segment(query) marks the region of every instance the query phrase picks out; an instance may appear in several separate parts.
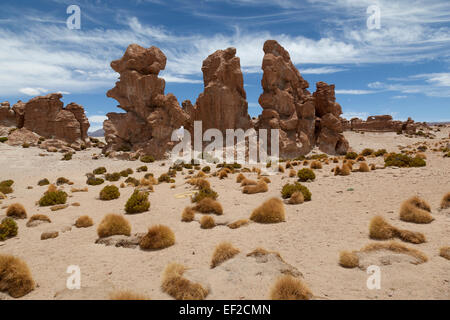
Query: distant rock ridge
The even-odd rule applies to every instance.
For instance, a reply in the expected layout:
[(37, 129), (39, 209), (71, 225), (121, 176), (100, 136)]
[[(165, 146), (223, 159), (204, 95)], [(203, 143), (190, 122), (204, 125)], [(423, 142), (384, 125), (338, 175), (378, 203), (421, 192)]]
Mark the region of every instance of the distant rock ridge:
[(394, 118), (390, 115), (378, 115), (376, 116), (369, 116), (366, 121), (359, 118), (352, 118), (351, 120), (343, 119), (342, 124), (344, 130), (360, 131), (377, 132), (394, 132), (412, 134), (416, 133), (417, 128), (419, 124), (415, 122), (410, 118), (406, 121), (397, 121), (392, 119)]

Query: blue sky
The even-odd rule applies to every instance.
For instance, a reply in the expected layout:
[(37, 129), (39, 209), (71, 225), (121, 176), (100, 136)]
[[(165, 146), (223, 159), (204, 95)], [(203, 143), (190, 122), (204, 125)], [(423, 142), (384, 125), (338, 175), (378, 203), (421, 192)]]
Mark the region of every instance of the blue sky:
[[(403, 120), (410, 116), (417, 121), (450, 121), (450, 1), (366, 0), (198, 0), (194, 1), (132, 0), (126, 1), (106, 0), (46, 0), (42, 1), (20, 0), (1, 0), (0, 8), (0, 101), (26, 101), (34, 96), (54, 92), (63, 92), (65, 103), (76, 102), (84, 106), (91, 121), (92, 129), (100, 128), (105, 114), (112, 111), (121, 112), (115, 100), (106, 97), (106, 91), (114, 86), (118, 76), (109, 66), (110, 61), (120, 58), (130, 43), (137, 43), (146, 47), (157, 45), (168, 57), (166, 69), (160, 75), (166, 79), (166, 93), (173, 92), (180, 102), (188, 98), (194, 103), (203, 86), (201, 67), (202, 61), (215, 50), (236, 47), (243, 71), (249, 106), (249, 112), (253, 117), (261, 112), (257, 99), (262, 91), (260, 83), (264, 40), (276, 38), (290, 53), (293, 61), (310, 85), (310, 92), (314, 91), (316, 81), (323, 81), (336, 84), (337, 101), (342, 105), (345, 117), (391, 114), (394, 118)], [(77, 4), (81, 9), (81, 30), (69, 30), (66, 25), (68, 5)], [(380, 10), (380, 28), (370, 30), (366, 23), (369, 15), (366, 8), (375, 4)]]

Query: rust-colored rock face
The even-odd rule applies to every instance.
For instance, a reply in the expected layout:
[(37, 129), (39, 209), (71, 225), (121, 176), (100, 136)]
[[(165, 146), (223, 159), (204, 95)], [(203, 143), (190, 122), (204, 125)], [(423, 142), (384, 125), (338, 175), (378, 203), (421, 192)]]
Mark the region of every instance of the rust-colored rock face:
[(203, 131), (212, 128), (218, 129), (225, 134), (227, 129), (236, 129), (241, 128), (245, 130), (251, 127), (251, 121), (248, 112), (248, 104), (246, 100), (246, 93), (244, 89), (243, 76), (240, 65), (240, 60), (236, 55), (236, 48), (229, 48), (225, 50), (219, 50), (207, 57), (203, 62), (202, 70), (204, 81), (204, 92), (200, 94), (194, 107), (189, 100), (183, 102), (183, 107), (190, 116), (190, 122), (187, 126), (187, 130), (192, 131), (193, 121), (202, 121), (202, 127)]
[(64, 108), (61, 94), (53, 93), (46, 96), (40, 96), (33, 98), (26, 103), (20, 101), (10, 108), (8, 104), (3, 103), (0, 108), (0, 125), (9, 125), (23, 130), (18, 130), (10, 139), (11, 143), (19, 144), (23, 137), (23, 142), (34, 142), (34, 138), (33, 134), (49, 139), (56, 139), (74, 146), (76, 148), (90, 144), (87, 133), (89, 126), (89, 122), (85, 115), (83, 107), (74, 103), (69, 104)]
[(127, 49), (122, 59), (111, 62), (111, 67), (120, 74), (120, 80), (113, 89), (108, 91), (107, 96), (116, 99), (119, 103), (119, 107), (126, 111), (126, 113), (111, 113), (107, 114), (108, 119), (104, 122), (105, 137), (107, 144), (104, 151), (131, 151), (135, 153), (152, 155), (157, 159), (161, 159), (171, 150), (175, 143), (171, 141), (172, 132), (185, 124), (189, 117), (179, 105), (175, 96), (171, 94), (164, 95), (165, 83), (164, 79), (158, 77), (159, 72), (165, 68), (166, 58), (162, 51), (155, 47), (146, 49), (136, 44), (132, 44)]
[(312, 96), (307, 89), (310, 85), (303, 78), (290, 59), (289, 53), (279, 44), (273, 40), (267, 40), (264, 45), (264, 57), (262, 67), (264, 73), (262, 81), (263, 92), (258, 101), (264, 110), (256, 125), (258, 129), (280, 129), (280, 157), (290, 158), (309, 153), (317, 145), (324, 152), (332, 154), (342, 154), (348, 151), (348, 143), (342, 135), (343, 130), (340, 117), (341, 107), (335, 100), (334, 85), (329, 85), (323, 82), (318, 82), (316, 91)]
[(364, 131), (373, 132), (404, 132), (408, 134), (414, 134), (417, 128), (417, 124), (410, 118), (405, 122), (393, 120), (392, 116), (388, 115), (381, 115), (377, 116), (369, 116), (366, 121), (364, 121), (358, 118), (354, 118), (350, 120), (350, 125), (346, 126), (346, 130)]

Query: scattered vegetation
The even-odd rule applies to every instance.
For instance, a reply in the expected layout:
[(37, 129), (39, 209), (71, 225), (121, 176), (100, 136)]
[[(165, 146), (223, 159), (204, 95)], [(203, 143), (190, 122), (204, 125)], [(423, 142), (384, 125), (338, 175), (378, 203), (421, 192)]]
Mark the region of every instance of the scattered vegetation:
[(231, 243), (227, 242), (223, 242), (216, 246), (216, 247), (212, 257), (211, 264), (211, 268), (214, 268), (224, 262), (232, 258), (240, 252), (239, 249), (235, 248)]
[(312, 169), (322, 169), (322, 163), (320, 161), (314, 160), (316, 161), (312, 161), (310, 167)]
[(127, 220), (123, 216), (116, 214), (107, 214), (103, 219), (99, 225), (97, 231), (97, 233), (100, 238), (107, 237), (115, 235), (121, 235), (130, 236), (131, 232), (131, 226)]
[(82, 216), (81, 216), (76, 220), (75, 225), (78, 228), (86, 228), (90, 227), (94, 225), (92, 218), (86, 215)]
[(369, 236), (371, 239), (382, 240), (387, 240), (392, 239), (397, 237), (404, 241), (416, 244), (424, 243), (426, 241), (425, 237), (422, 233), (399, 229), (393, 226), (388, 223), (380, 216), (375, 216), (371, 221), (369, 227)]
[(387, 153), (386, 149), (379, 149), (373, 154), (377, 157), (383, 156)]
[(98, 168), (97, 168), (93, 170), (93, 174), (98, 175), (103, 174), (107, 172), (107, 169), (104, 167), (100, 167)]
[(282, 198), (285, 199), (290, 198), (294, 192), (298, 191), (302, 193), (304, 197), (304, 201), (310, 201), (312, 196), (312, 195), (308, 188), (304, 186), (297, 182), (293, 183), (295, 184), (289, 184), (289, 183), (284, 185), (281, 191)]
[(209, 197), (205, 197), (196, 204), (192, 209), (198, 212), (205, 213), (213, 213), (218, 215), (222, 215), (223, 213), (223, 209), (220, 203), (217, 201)]
[(214, 200), (216, 200), (218, 197), (218, 193), (211, 189), (201, 189), (192, 197), (191, 201), (194, 203), (199, 202), (203, 199), (206, 198), (210, 198)]
[(448, 246), (443, 246), (445, 247), (441, 247), (440, 250), (439, 255), (442, 257), (447, 258), (445, 259), (450, 260), (450, 247)]
[(230, 229), (237, 229), (241, 227), (242, 226), (249, 224), (249, 220), (245, 219), (240, 219), (242, 220), (238, 220), (227, 225)]
[(42, 214), (35, 214), (30, 217), (26, 225), (28, 227), (30, 227), (31, 226), (33, 221), (41, 221), (49, 223), (51, 223), (51, 219), (47, 216)]
[(304, 169), (300, 169), (297, 173), (298, 179), (300, 182), (304, 182), (311, 181), (315, 180), (316, 176), (313, 170), (306, 168), (302, 168)]
[(72, 152), (68, 152), (64, 154), (61, 160), (63, 161), (67, 161), (72, 160), (73, 153)]
[(140, 157), (140, 161), (144, 163), (153, 163), (155, 160), (153, 156), (148, 155), (144, 155)]
[(112, 172), (114, 173), (108, 173), (105, 175), (105, 179), (108, 181), (112, 182), (117, 181), (119, 181), (121, 177), (121, 174), (117, 172)]
[(400, 209), (400, 219), (404, 221), (409, 222), (424, 224), (432, 222), (435, 219), (430, 215), (431, 210), (429, 204), (424, 200), (416, 196), (403, 202)]
[(67, 178), (63, 177), (59, 177), (56, 181), (56, 185), (61, 186), (59, 185), (69, 184), (70, 181)]
[(141, 240), (139, 244), (141, 249), (146, 250), (157, 250), (169, 247), (175, 244), (175, 236), (173, 232), (169, 227), (162, 225), (157, 225), (150, 228), (145, 236)]
[(298, 191), (297, 191), (292, 194), (293, 195), (289, 198), (288, 203), (291, 204), (302, 204), (304, 201), (304, 197), (302, 192)]
[(148, 167), (144, 165), (145, 166), (141, 166), (136, 169), (137, 172), (146, 172), (148, 171)]
[(414, 257), (418, 259), (422, 263), (428, 261), (428, 257), (420, 251), (413, 248), (410, 248), (400, 243), (393, 241), (388, 242), (378, 243), (372, 243), (367, 245), (359, 251), (364, 252), (369, 252), (383, 250), (387, 250), (398, 253), (406, 254)]
[(90, 177), (88, 178), (86, 183), (89, 185), (94, 185), (92, 186), (103, 184), (105, 180), (101, 178), (95, 177)]
[(358, 255), (355, 252), (343, 251), (341, 252), (340, 253), (339, 263), (342, 267), (347, 268), (353, 268), (358, 267), (359, 263), (359, 259)]
[(290, 275), (284, 275), (277, 280), (274, 286), (271, 291), (270, 296), (272, 300), (309, 300), (314, 296), (310, 290), (301, 280)]
[(54, 191), (48, 191), (43, 195), (39, 201), (39, 205), (42, 206), (51, 206), (61, 204), (65, 204), (67, 200), (67, 193), (61, 190), (58, 190)]
[(26, 263), (22, 260), (18, 258), (11, 255), (0, 254), (0, 291), (8, 293), (11, 297), (15, 298), (19, 298), (24, 296), (30, 292), (35, 288), (35, 283), (31, 275), (31, 273)]
[(27, 217), (27, 213), (26, 210), (22, 204), (18, 203), (14, 203), (10, 205), (9, 205), (6, 211), (6, 216), (9, 217), (17, 219), (24, 219)]
[(167, 183), (171, 183), (172, 180), (169, 174), (168, 173), (164, 173), (159, 176), (158, 181), (160, 183), (166, 182)]
[(357, 158), (358, 156), (359, 155), (355, 152), (349, 152), (345, 155), (345, 159), (349, 159), (353, 160)]
[(50, 183), (50, 181), (46, 178), (43, 179), (38, 182), (39, 187), (40, 186), (43, 186), (51, 184)]
[(163, 279), (161, 289), (165, 292), (174, 298), (178, 300), (201, 300), (205, 299), (209, 292), (209, 291), (199, 284), (191, 281), (183, 277), (186, 268), (182, 265), (174, 263), (170, 263), (166, 268), (163, 275)]
[(116, 291), (112, 292), (109, 296), (110, 300), (129, 300), (133, 301), (144, 300), (150, 300), (148, 297), (142, 294), (131, 292), (133, 291), (123, 290), (119, 290), (121, 291)]
[(441, 209), (445, 209), (450, 208), (450, 192), (449, 192), (445, 194), (441, 201), (440, 206)]
[(241, 191), (245, 194), (250, 194), (263, 193), (268, 191), (268, 186), (266, 182), (262, 180), (259, 180), (256, 185), (250, 185), (244, 186), (243, 190)]
[(370, 172), (370, 169), (366, 162), (362, 162), (359, 165), (359, 167), (358, 171), (361, 172)]
[(365, 148), (361, 153), (362, 156), (368, 156), (374, 154), (375, 152), (374, 150), (369, 148)]
[(147, 211), (148, 211), (149, 207), (150, 207), (150, 203), (148, 199), (148, 193), (135, 190), (131, 196), (128, 200), (125, 205), (125, 209), (126, 213), (131, 214), (141, 213)]
[(183, 211), (181, 221), (184, 222), (192, 222), (194, 220), (195, 216), (195, 210), (191, 207), (186, 207)]
[(200, 225), (202, 229), (211, 229), (215, 227), (216, 226), (214, 218), (210, 216), (203, 216), (200, 220)]
[(285, 221), (285, 211), (283, 203), (280, 199), (276, 198), (271, 198), (263, 203), (263, 204), (254, 210), (250, 216), (250, 220), (260, 223), (277, 223)]
[[(11, 217), (6, 217), (1, 221), (0, 226), (0, 241), (4, 241), (10, 238), (15, 237), (18, 233), (18, 228), (17, 224), (14, 219), (10, 218)], [(1, 271), (0, 273), (0, 280), (1, 278)]]
[(100, 192), (99, 196), (101, 200), (105, 200), (106, 201), (110, 200), (117, 199), (120, 197), (120, 193), (118, 188), (117, 187), (113, 185), (108, 185), (110, 186), (105, 186)]
[(425, 160), (418, 157), (413, 158), (405, 154), (396, 154), (394, 153), (387, 156), (384, 161), (385, 161), (385, 167), (391, 166), (402, 167), (421, 167), (426, 166), (426, 162)]

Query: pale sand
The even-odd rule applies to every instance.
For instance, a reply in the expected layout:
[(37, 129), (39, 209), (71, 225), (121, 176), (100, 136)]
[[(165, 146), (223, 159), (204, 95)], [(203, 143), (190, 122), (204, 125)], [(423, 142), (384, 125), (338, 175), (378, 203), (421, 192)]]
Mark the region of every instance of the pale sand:
[[(26, 208), (29, 216), (38, 213), (49, 215), (53, 223), (31, 228), (25, 227), (26, 220), (18, 220), (19, 236), (0, 243), (0, 253), (17, 255), (27, 262), (38, 287), (22, 299), (53, 299), (58, 291), (58, 298), (75, 298), (84, 299), (105, 298), (112, 288), (127, 289), (148, 295), (152, 299), (171, 299), (160, 288), (163, 271), (169, 262), (179, 262), (190, 268), (192, 272), (208, 269), (215, 246), (223, 241), (230, 241), (245, 254), (258, 247), (278, 251), (286, 262), (299, 270), (316, 298), (321, 299), (450, 299), (450, 261), (439, 256), (439, 247), (450, 245), (450, 210), (440, 211), (438, 207), (442, 196), (450, 190), (450, 158), (443, 158), (441, 153), (426, 152), (428, 165), (423, 168), (401, 169), (388, 168), (367, 173), (353, 173), (349, 176), (334, 176), (330, 171), (336, 164), (325, 165), (322, 170), (315, 170), (318, 179), (306, 184), (312, 193), (312, 201), (299, 205), (286, 205), (286, 222), (272, 225), (264, 225), (255, 223), (233, 230), (225, 226), (219, 226), (211, 230), (202, 230), (197, 222), (183, 223), (180, 219), (183, 208), (191, 204), (189, 198), (177, 199), (176, 194), (192, 190), (180, 173), (176, 178), (176, 189), (165, 183), (155, 186), (155, 192), (150, 194), (151, 207), (149, 212), (126, 216), (132, 225), (132, 232), (145, 232), (150, 225), (161, 224), (169, 226), (176, 234), (176, 244), (170, 248), (149, 252), (138, 249), (108, 247), (94, 243), (97, 238), (96, 229), (103, 216), (108, 213), (124, 213), (124, 205), (134, 188), (120, 189), (121, 197), (112, 201), (98, 201), (98, 193), (107, 184), (119, 185), (120, 181), (96, 186), (88, 186), (89, 193), (70, 193), (71, 185), (63, 187), (71, 196), (67, 203), (78, 202), (82, 205), (54, 212), (34, 205), (48, 187), (37, 187), (38, 179), (47, 178), (54, 182), (60, 175), (74, 181), (74, 187), (85, 187), (85, 173), (104, 165), (110, 173), (130, 167), (134, 170), (144, 163), (108, 159), (92, 160), (91, 155), (99, 150), (88, 150), (76, 153), (71, 161), (60, 161), (61, 154), (51, 154), (47, 157), (39, 157), (42, 150), (35, 148), (26, 149), (0, 144), (1, 180), (14, 179), (14, 191), (1, 205), (0, 218), (5, 215), (5, 205), (20, 201)], [(372, 241), (368, 238), (368, 225), (372, 217), (380, 214), (392, 224), (403, 229), (424, 232), (428, 242), (419, 245), (405, 244), (425, 252), (430, 261), (416, 266), (406, 261), (382, 267), (381, 290), (370, 290), (366, 288), (367, 273), (360, 269), (344, 269), (338, 265), (340, 250), (357, 250)], [(213, 188), (219, 193), (219, 200), (225, 209), (223, 219), (231, 221), (248, 218), (254, 208), (270, 197), (280, 197), (281, 186), (296, 179), (289, 178), (287, 173), (270, 176), (269, 192), (252, 195), (242, 194), (233, 174), (227, 179), (209, 178)], [(213, 289), (207, 299), (269, 299), (270, 283), (261, 284), (252, 270), (242, 269), (254, 278), (255, 288), (242, 288), (234, 279), (218, 278), (213, 281), (224, 287)], [(399, 144), (405, 146), (426, 139), (401, 137), (393, 133), (376, 134), (372, 133), (360, 134), (348, 132), (346, 136), (355, 150), (360, 151), (366, 147), (396, 151)], [(398, 215), (401, 202), (412, 195), (418, 195), (430, 202), (435, 220), (431, 224), (419, 225), (400, 221)], [(80, 265), (83, 291), (69, 291), (65, 288), (68, 275), (65, 271), (69, 265)], [(94, 227), (61, 232), (64, 228), (73, 224), (78, 216), (88, 214), (95, 222)], [(168, 169), (168, 163), (162, 168), (159, 162), (148, 165), (149, 169), (157, 177)], [(41, 241), (40, 236), (43, 231), (60, 231), (59, 238)], [(210, 270), (207, 277), (226, 277), (227, 272)], [(367, 161), (383, 166), (382, 157)], [(449, 127), (439, 133), (439, 137), (448, 137)], [(146, 173), (133, 173), (133, 177), (141, 177)], [(0, 293), (0, 298), (9, 299), (8, 295)], [(245, 175), (256, 180), (255, 173)], [(252, 265), (243, 264), (243, 269)]]

